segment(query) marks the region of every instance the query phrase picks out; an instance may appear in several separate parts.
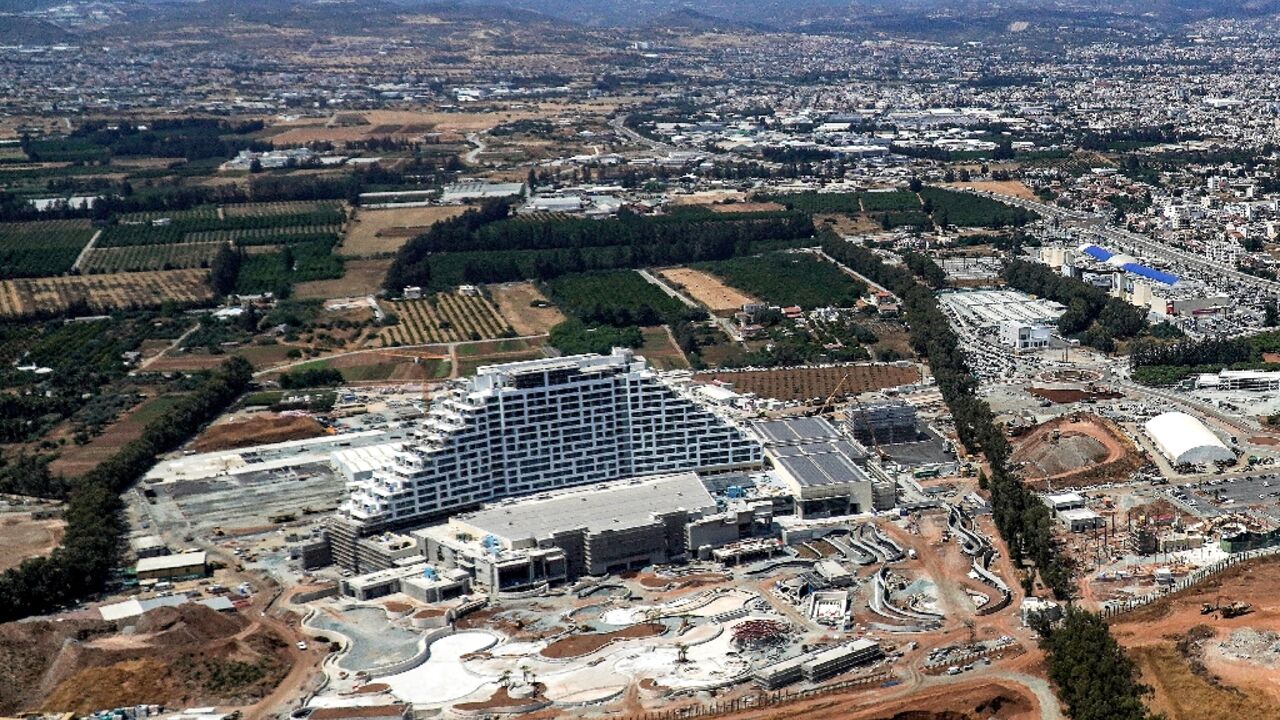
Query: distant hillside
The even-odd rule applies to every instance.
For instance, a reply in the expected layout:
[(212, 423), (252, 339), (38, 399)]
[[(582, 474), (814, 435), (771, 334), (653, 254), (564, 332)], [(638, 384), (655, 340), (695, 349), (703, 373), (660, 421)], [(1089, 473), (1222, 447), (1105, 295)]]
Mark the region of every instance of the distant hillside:
[(0, 44), (11, 45), (17, 44), (32, 45), (42, 45), (75, 42), (75, 36), (65, 30), (45, 21), (21, 16), (0, 14)]
[[(718, 18), (746, 27), (820, 31), (871, 28), (878, 31), (949, 35), (956, 33), (1002, 32), (1009, 22), (1021, 20), (1044, 25), (1086, 19), (1088, 26), (1170, 28), (1189, 22), (1215, 17), (1236, 18), (1280, 14), (1280, 0), (1102, 0), (1010, 0), (998, 3), (981, 0), (728, 0), (565, 0), (448, 0), (448, 4), (502, 6), (530, 11), (587, 26), (696, 27), (710, 19), (712, 26)], [(438, 0), (416, 0), (427, 7)]]

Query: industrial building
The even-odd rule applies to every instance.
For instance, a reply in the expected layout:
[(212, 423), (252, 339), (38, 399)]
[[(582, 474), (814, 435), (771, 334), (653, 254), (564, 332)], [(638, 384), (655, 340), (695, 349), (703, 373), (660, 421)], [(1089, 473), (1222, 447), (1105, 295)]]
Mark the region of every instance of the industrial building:
[(1199, 374), (1195, 381), (1196, 389), (1208, 390), (1251, 391), (1259, 392), (1266, 391), (1280, 391), (1280, 371), (1232, 370), (1224, 369), (1216, 374)]
[(139, 581), (151, 580), (160, 581), (169, 581), (204, 577), (208, 572), (206, 552), (201, 551), (169, 555), (163, 555), (143, 558), (138, 561), (136, 568), (136, 574)]
[(1145, 431), (1162, 454), (1174, 465), (1193, 465), (1233, 461), (1236, 454), (1198, 419), (1181, 412), (1168, 412), (1152, 418), (1144, 426)]
[(357, 570), (362, 566), (355, 550), (356, 539), (387, 528), (419, 524), (505, 497), (530, 495), (559, 488), (640, 476), (683, 471), (716, 471), (757, 467), (762, 461), (761, 446), (723, 416), (702, 404), (694, 393), (667, 382), (630, 350), (617, 349), (610, 355), (585, 355), (484, 366), (472, 377), (454, 381), (433, 398), (427, 418), (393, 454), (392, 464), (349, 486), (351, 490), (330, 527), (336, 561)]
[[(869, 455), (865, 448), (840, 432), (827, 420), (820, 418), (791, 418), (754, 423), (756, 434), (765, 439), (766, 454), (774, 466), (775, 473), (795, 498), (797, 513), (801, 518), (827, 517), (862, 513), (892, 507), (896, 498), (893, 481), (877, 474), (875, 478), (860, 463), (867, 463)], [(877, 493), (874, 487), (877, 482), (889, 490)]]
[(1002, 323), (1011, 322), (1027, 325), (1055, 325), (1057, 320), (1065, 311), (1065, 307), (1057, 302), (1034, 298), (1021, 292), (1010, 290), (980, 290), (976, 291), (945, 292), (939, 295), (940, 301), (954, 312), (975, 326), (999, 330)]
[(709, 548), (772, 532), (770, 502), (743, 502), (723, 510), (695, 473), (685, 472), (544, 494), (537, 497), (506, 501), (451, 518), (448, 523), (414, 531), (427, 561), (468, 571), (478, 587), (504, 591), (516, 591), (573, 580), (584, 575), (602, 575), (657, 564), (687, 560), (700, 547)]
[(754, 673), (753, 678), (760, 687), (769, 690), (777, 689), (801, 680), (815, 682), (846, 671), (855, 666), (871, 663), (883, 657), (884, 653), (878, 642), (866, 639), (859, 639), (850, 643), (807, 653), (764, 667)]

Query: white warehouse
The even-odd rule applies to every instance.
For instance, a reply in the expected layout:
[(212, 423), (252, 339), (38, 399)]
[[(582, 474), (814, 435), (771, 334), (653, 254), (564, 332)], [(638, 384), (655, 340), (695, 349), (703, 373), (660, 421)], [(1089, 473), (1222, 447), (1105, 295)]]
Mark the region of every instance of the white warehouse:
[(1191, 464), (1206, 464), (1233, 460), (1236, 454), (1199, 420), (1183, 412), (1168, 412), (1151, 419), (1145, 424), (1144, 429), (1161, 453), (1174, 465)]

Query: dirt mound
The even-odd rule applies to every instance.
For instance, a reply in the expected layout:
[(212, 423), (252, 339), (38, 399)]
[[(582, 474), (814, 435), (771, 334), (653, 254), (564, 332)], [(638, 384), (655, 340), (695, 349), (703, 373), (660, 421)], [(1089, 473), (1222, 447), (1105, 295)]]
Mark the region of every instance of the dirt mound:
[(325, 429), (313, 418), (304, 416), (269, 414), (260, 414), (244, 420), (225, 423), (211, 427), (198, 437), (192, 445), (197, 452), (208, 452), (235, 449), (260, 444), (282, 442), (317, 437), (325, 434)]
[(121, 632), (115, 623), (74, 619), (58, 623), (11, 623), (0, 627), (0, 712), (35, 710), (87, 712), (94, 709), (149, 703), (172, 706), (242, 704), (265, 695), (280, 682), (292, 665), (286, 644), (281, 638), (240, 615), (219, 613), (196, 603), (176, 608), (159, 608), (136, 619), (130, 632)]
[(1050, 480), (1056, 486), (1102, 483), (1125, 479), (1142, 464), (1139, 452), (1132, 442), (1110, 421), (1092, 414), (1074, 414), (1054, 419), (1031, 429), (1016, 445), (1011, 459), (1025, 480), (1047, 485)]
[(1061, 475), (1103, 461), (1108, 456), (1108, 448), (1096, 438), (1081, 434), (1072, 436), (1063, 436), (1053, 443), (1041, 443), (1033, 446), (1018, 460), (1024, 463), (1023, 471), (1027, 476), (1050, 477)]
[(0, 713), (14, 714), (25, 707), (27, 702), (38, 696), (42, 676), (55, 662), (65, 642), (83, 642), (115, 632), (115, 624), (98, 620), (71, 620), (57, 623), (45, 621), (0, 624)]

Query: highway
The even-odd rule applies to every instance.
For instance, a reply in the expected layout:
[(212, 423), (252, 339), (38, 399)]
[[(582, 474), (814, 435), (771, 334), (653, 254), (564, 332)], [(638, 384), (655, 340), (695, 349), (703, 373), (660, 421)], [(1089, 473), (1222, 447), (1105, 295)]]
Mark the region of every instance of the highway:
[(1164, 245), (1145, 236), (1122, 229), (1110, 226), (1104, 218), (1093, 214), (1070, 210), (1041, 202), (995, 193), (974, 190), (970, 192), (1035, 212), (1043, 216), (1086, 224), (1097, 237), (1100, 244), (1109, 246), (1108, 249), (1147, 255), (1152, 258), (1167, 259), (1214, 274), (1223, 279), (1264, 292), (1280, 295), (1280, 282), (1257, 277), (1241, 272), (1235, 268), (1186, 251)]

